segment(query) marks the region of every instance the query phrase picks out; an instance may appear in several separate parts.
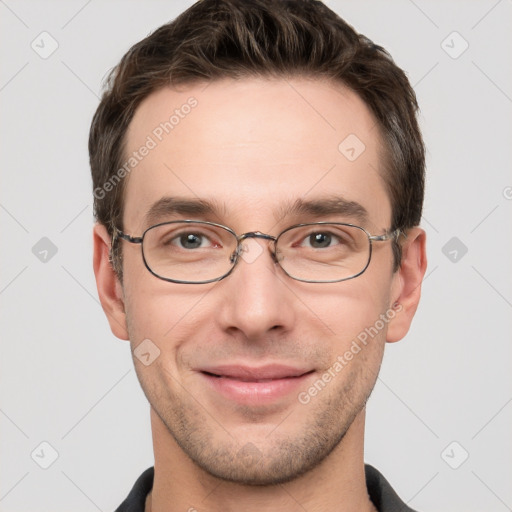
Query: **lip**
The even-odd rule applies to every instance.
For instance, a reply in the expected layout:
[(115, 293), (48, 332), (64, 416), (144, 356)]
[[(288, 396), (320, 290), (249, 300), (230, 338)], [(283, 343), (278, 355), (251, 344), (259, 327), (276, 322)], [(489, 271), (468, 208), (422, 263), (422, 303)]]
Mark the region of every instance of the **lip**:
[(240, 364), (232, 365), (220, 365), (201, 368), (200, 371), (220, 376), (239, 380), (254, 381), (268, 379), (279, 379), (297, 377), (309, 372), (311, 368), (296, 367), (279, 364), (272, 364), (256, 367), (252, 367)]
[(199, 373), (212, 390), (231, 401), (252, 405), (261, 405), (271, 403), (287, 396), (304, 384), (305, 380), (311, 377), (314, 371), (308, 368), (301, 368), (277, 364), (258, 367), (252, 367), (240, 365), (224, 365), (199, 369)]

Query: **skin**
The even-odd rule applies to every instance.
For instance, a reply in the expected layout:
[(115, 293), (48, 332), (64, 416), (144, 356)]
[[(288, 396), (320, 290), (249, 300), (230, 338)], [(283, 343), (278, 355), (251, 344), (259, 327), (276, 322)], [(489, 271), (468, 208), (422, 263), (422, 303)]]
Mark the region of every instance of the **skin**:
[[(145, 510), (162, 511), (270, 511), (369, 511), (375, 509), (367, 494), (363, 458), (365, 406), (380, 369), (385, 343), (398, 341), (406, 335), (418, 304), (426, 263), (424, 230), (412, 228), (404, 242), (401, 268), (394, 274), (391, 242), (375, 243), (370, 267), (358, 278), (339, 283), (315, 284), (293, 281), (273, 262), (264, 240), (257, 241), (264, 250), (252, 263), (241, 261), (230, 276), (216, 283), (193, 285), (169, 283), (152, 276), (143, 265), (139, 246), (123, 242), (123, 281), (121, 285), (108, 262), (110, 239), (103, 225), (94, 226), (94, 268), (101, 303), (116, 337), (130, 341), (132, 350), (147, 337), (160, 349), (160, 356), (147, 367), (134, 357), (136, 372), (150, 404), (155, 460), (155, 481)], [(224, 224), (238, 232), (259, 231), (274, 235), (296, 222), (343, 220), (340, 216), (321, 218), (274, 216), (272, 208), (297, 199), (325, 198), (335, 193), (364, 206), (369, 213), (365, 228), (372, 234), (382, 234), (391, 224), (391, 205), (382, 177), (383, 148), (374, 118), (362, 100), (340, 84), (298, 77), (293, 79), (248, 78), (182, 86), (180, 90), (164, 89), (153, 93), (138, 107), (127, 134), (127, 154), (139, 148), (155, 128), (193, 95), (199, 103), (130, 173), (125, 191), (124, 232), (140, 237), (145, 226), (142, 218), (152, 203), (165, 195), (214, 199), (226, 205), (210, 220)], [(201, 365), (240, 362), (255, 366), (276, 362), (313, 369), (305, 390), (327, 370), (365, 328), (370, 326), (397, 302), (402, 310), (307, 404), (300, 403), (295, 392), (266, 405), (240, 405), (210, 390), (195, 369)], [(337, 147), (351, 132), (364, 142), (366, 149), (355, 161), (349, 162)]]

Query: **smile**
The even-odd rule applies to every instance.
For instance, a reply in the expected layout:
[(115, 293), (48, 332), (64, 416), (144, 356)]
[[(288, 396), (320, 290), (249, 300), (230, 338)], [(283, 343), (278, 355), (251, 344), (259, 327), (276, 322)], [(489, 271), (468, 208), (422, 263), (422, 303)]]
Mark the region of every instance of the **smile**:
[(265, 367), (255, 368), (240, 366), (226, 366), (206, 369), (199, 372), (201, 376), (212, 391), (228, 400), (248, 405), (261, 405), (273, 403), (281, 399), (285, 399), (295, 392), (301, 387), (305, 385), (305, 381), (311, 378), (314, 370), (276, 365), (270, 365)]

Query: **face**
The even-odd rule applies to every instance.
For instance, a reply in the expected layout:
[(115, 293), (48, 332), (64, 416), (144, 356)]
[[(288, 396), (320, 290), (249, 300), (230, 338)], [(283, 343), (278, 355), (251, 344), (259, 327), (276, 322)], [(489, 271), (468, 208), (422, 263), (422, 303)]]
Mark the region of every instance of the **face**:
[[(183, 452), (198, 466), (213, 476), (242, 483), (265, 484), (289, 481), (319, 464), (338, 446), (357, 416), (362, 412), (375, 383), (380, 364), (398, 284), (389, 241), (374, 243), (371, 264), (361, 276), (344, 282), (315, 284), (291, 280), (272, 259), (268, 240), (254, 242), (262, 249), (255, 259), (241, 259), (229, 277), (214, 283), (189, 285), (164, 282), (148, 272), (142, 260), (140, 246), (123, 241), (123, 298), (126, 324), (133, 350), (146, 338), (159, 348), (160, 355), (147, 367), (134, 356), (134, 364), (143, 389), (156, 415)], [(238, 234), (257, 230), (274, 236), (293, 224), (322, 221), (347, 222), (360, 225), (377, 236), (390, 227), (391, 207), (382, 177), (383, 153), (377, 126), (370, 112), (357, 95), (338, 84), (297, 78), (289, 81), (254, 79), (228, 80), (159, 91), (148, 97), (138, 108), (127, 135), (127, 157), (152, 140), (155, 144), (130, 173), (125, 191), (124, 232), (139, 237), (148, 226), (147, 213), (162, 197), (211, 202), (214, 211), (158, 209), (150, 223), (182, 219), (206, 220), (229, 226)], [(297, 201), (321, 201), (335, 197), (362, 206), (357, 216), (348, 210), (286, 212)], [(341, 143), (351, 134), (360, 140), (354, 147), (357, 158)], [(373, 326), (382, 327), (363, 344), (361, 334)], [(349, 361), (344, 356), (359, 336), (359, 349)], [(170, 130), (161, 127), (178, 108)]]

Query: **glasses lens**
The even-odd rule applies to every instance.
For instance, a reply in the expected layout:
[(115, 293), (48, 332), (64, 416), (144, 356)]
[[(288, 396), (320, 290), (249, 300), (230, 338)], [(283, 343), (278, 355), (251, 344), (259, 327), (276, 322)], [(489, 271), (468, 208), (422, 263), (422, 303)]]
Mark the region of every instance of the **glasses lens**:
[(278, 239), (276, 250), (278, 260), (281, 266), (289, 276), (299, 280), (321, 282), (339, 281), (352, 278), (361, 273), (369, 263), (370, 253), (370, 242), (366, 233), (362, 228), (353, 225), (335, 224), (311, 224), (295, 227), (285, 231)]
[(233, 265), (230, 259), (237, 246), (236, 237), (229, 231), (222, 227), (202, 222), (174, 222), (160, 225), (150, 228), (145, 234), (143, 242), (143, 251), (144, 259), (151, 272), (162, 278), (174, 281), (195, 282), (213, 281), (221, 277), (229, 271)]

